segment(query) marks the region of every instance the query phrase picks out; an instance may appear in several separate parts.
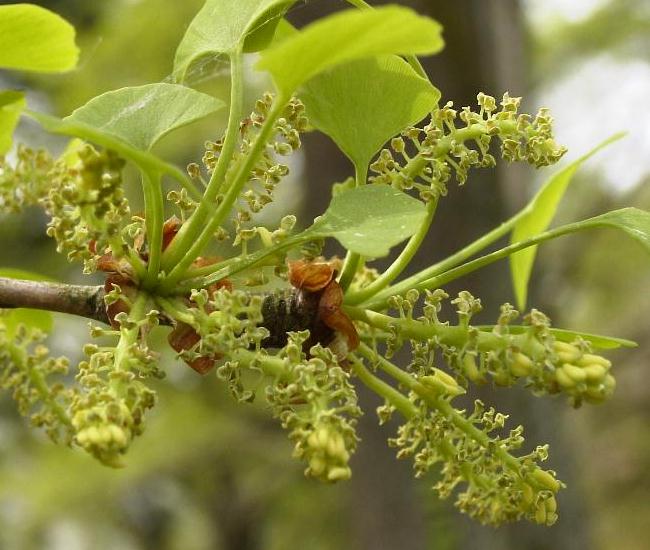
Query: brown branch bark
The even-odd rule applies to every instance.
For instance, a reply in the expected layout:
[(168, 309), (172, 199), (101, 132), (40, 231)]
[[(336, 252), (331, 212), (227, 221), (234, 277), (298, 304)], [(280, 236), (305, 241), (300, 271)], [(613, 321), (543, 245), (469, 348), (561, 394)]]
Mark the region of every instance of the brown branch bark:
[(59, 283), (24, 280), (0, 277), (0, 308), (10, 309), (15, 308), (31, 308), (71, 314), (91, 319), (108, 324), (108, 319), (104, 302), (104, 290), (103, 286), (76, 285)]
[[(104, 301), (105, 292), (103, 286), (78, 285), (17, 279), (0, 277), (0, 309), (30, 308), (70, 314), (87, 318), (106, 324), (110, 324)], [(294, 331), (311, 330), (310, 343), (328, 341), (334, 332), (319, 319), (318, 310), (318, 295), (294, 289), (284, 294), (271, 294), (265, 297), (262, 308), (263, 320), (262, 325), (269, 330), (270, 335), (262, 343), (264, 347), (281, 347), (287, 343), (287, 332)], [(162, 317), (159, 322), (164, 325), (174, 324), (170, 318)]]

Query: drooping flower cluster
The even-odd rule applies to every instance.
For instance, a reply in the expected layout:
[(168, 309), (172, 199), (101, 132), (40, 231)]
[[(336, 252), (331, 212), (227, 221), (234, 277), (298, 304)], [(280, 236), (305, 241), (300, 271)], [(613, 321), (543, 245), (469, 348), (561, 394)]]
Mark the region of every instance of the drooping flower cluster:
[(49, 437), (55, 442), (67, 444), (71, 442), (74, 433), (68, 411), (68, 406), (73, 394), (62, 385), (60, 379), (68, 373), (68, 361), (65, 357), (53, 358), (49, 355), (49, 351), (42, 343), (46, 335), (37, 329), (29, 328), (21, 324), (16, 327), (6, 323), (0, 309), (0, 387), (12, 392), (20, 413), (29, 418), (32, 425), (43, 428)]
[(117, 467), (121, 465), (121, 457), (128, 449), (133, 439), (144, 431), (144, 414), (155, 405), (155, 393), (142, 381), (151, 378), (161, 378), (165, 375), (159, 368), (157, 355), (147, 346), (144, 336), (157, 322), (157, 312), (153, 311), (144, 317), (132, 319), (126, 312), (119, 313), (115, 318), (119, 331), (108, 331), (96, 328), (92, 332), (97, 336), (119, 336), (118, 344), (111, 346), (102, 346), (87, 344), (83, 350), (89, 358), (79, 364), (76, 378), (79, 383), (79, 388), (70, 405), (70, 417), (76, 433), (75, 442), (106, 465)]
[(266, 395), (275, 416), (279, 418), (283, 427), (289, 431), (289, 438), (295, 443), (294, 456), (308, 464), (304, 475), (331, 482), (347, 479), (352, 475), (348, 462), (356, 448), (357, 440), (355, 429), (356, 419), (362, 413), (357, 404), (356, 392), (350, 383), (350, 376), (338, 363), (333, 353), (328, 349), (318, 345), (311, 348), (308, 357), (303, 350), (303, 345), (309, 335), (304, 331), (289, 334), (289, 341), (278, 356), (285, 360), (286, 368), (284, 375), (267, 388)]
[[(490, 150), (492, 139), (497, 137), (501, 144), (501, 156), (509, 162), (524, 161), (538, 167), (546, 166), (557, 162), (567, 150), (554, 141), (552, 130), (552, 119), (547, 109), (541, 109), (534, 118), (527, 114), (518, 114), (521, 98), (513, 98), (505, 93), (498, 109), (495, 98), (480, 93), (477, 97), (480, 109), (478, 113), (465, 106), (460, 112), (453, 109), (451, 102), (433, 111), (430, 122), (422, 128), (411, 127), (392, 140), (390, 149), (383, 149), (375, 162), (370, 166), (372, 183), (389, 184), (400, 190), (415, 189), (424, 201), (447, 193), (447, 182), (454, 173), (459, 184), (465, 183), (470, 167), (485, 168), (494, 166), (496, 161)], [(464, 126), (456, 127), (459, 120)], [(472, 141), (476, 148), (469, 146)]]
[(412, 393), (411, 398), (417, 408), (417, 413), (400, 427), (396, 438), (389, 440), (390, 444), (398, 448), (398, 458), (413, 457), (416, 477), (424, 476), (434, 465), (441, 464), (441, 476), (434, 486), (441, 498), (447, 498), (459, 488), (455, 503), (462, 511), (486, 524), (496, 525), (526, 517), (539, 523), (550, 525), (557, 520), (555, 495), (562, 485), (555, 477), (553, 472), (543, 470), (536, 464), (547, 458), (547, 446), (538, 447), (531, 453), (515, 458), (512, 453), (520, 448), (524, 442), (522, 426), (512, 429), (505, 438), (497, 434), (504, 428), (507, 417), (491, 408), (487, 409), (481, 401), (475, 401), (473, 412), (467, 416), (461, 411), (455, 409), (445, 400), (438, 399), (432, 404)]
[(76, 379), (78, 384), (68, 388), (64, 383), (68, 368), (67, 358), (51, 358), (47, 348), (41, 343), (45, 335), (37, 330), (28, 328), (21, 324), (15, 327), (6, 324), (0, 317), (0, 387), (12, 390), (20, 412), (29, 417), (32, 424), (43, 428), (53, 441), (81, 447), (106, 465), (117, 467), (134, 437), (141, 434), (144, 428), (144, 414), (155, 404), (155, 394), (141, 381), (151, 377), (162, 378), (157, 356), (146, 346), (145, 335), (157, 322), (157, 312), (153, 311), (141, 317), (132, 317), (123, 311), (114, 318), (119, 330), (107, 330), (96, 327), (92, 330), (93, 336), (118, 337), (117, 344), (100, 346), (88, 343), (83, 349), (89, 359), (78, 364)]
[[(277, 185), (289, 172), (289, 167), (276, 161), (276, 156), (287, 156), (291, 154), (301, 146), (300, 134), (307, 130), (308, 123), (304, 106), (301, 101), (296, 98), (292, 98), (285, 107), (282, 113), (275, 123), (273, 137), (269, 140), (251, 172), (247, 191), (243, 192), (241, 197), (246, 204), (246, 208), (240, 208), (238, 212), (238, 221), (243, 222), (250, 220), (250, 214), (257, 213), (273, 200), (273, 193)], [(273, 95), (267, 93), (256, 102), (254, 111), (242, 124), (240, 128), (242, 138), (241, 149), (242, 157), (246, 156), (250, 151), (258, 135), (260, 129), (268, 117), (274, 100)]]

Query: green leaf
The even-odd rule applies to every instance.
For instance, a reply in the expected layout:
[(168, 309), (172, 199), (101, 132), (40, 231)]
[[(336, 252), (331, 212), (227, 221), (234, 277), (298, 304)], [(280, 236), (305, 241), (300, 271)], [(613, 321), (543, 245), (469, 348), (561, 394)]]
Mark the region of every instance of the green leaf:
[[(19, 324), (23, 324), (29, 327), (38, 329), (44, 332), (49, 332), (52, 330), (53, 322), (51, 313), (43, 310), (24, 308), (15, 308), (17, 309), (6, 310), (0, 318), (0, 322), (5, 325), (9, 337), (13, 336)], [(22, 270), (10, 268), (0, 268), (0, 277), (38, 281), (51, 281), (52, 279), (46, 276)]]
[(366, 257), (378, 257), (387, 255), (392, 247), (414, 234), (418, 229), (427, 212), (422, 202), (388, 186), (380, 185), (368, 185), (340, 192), (334, 197), (325, 213), (305, 233), (321, 237), (334, 237), (348, 250)]
[[(614, 349), (622, 347), (627, 347), (631, 348), (639, 346), (636, 342), (630, 340), (619, 338), (574, 331), (563, 329), (551, 328), (550, 331), (557, 340), (570, 343), (580, 338), (590, 343), (594, 348), (605, 349)], [(530, 330), (530, 326), (508, 325), (508, 332), (515, 334), (521, 334)], [(493, 325), (484, 325), (475, 327), (485, 332), (492, 332), (495, 326)]]
[(0, 91), (0, 155), (4, 154), (11, 148), (13, 132), (18, 122), (20, 115), (26, 104), (23, 92), (9, 90), (4, 91)]
[(369, 10), (346, 10), (312, 23), (296, 34), (263, 52), (257, 67), (270, 72), (278, 88), (284, 97), (288, 97), (302, 84), (323, 71), (354, 60), (389, 54), (432, 54), (438, 52), (443, 46), (441, 27), (436, 21), (418, 14), (407, 8), (395, 6), (387, 6)]
[(95, 128), (105, 135), (120, 139), (140, 151), (150, 150), (156, 142), (172, 131), (209, 115), (224, 107), (223, 102), (210, 96), (180, 85), (165, 83), (156, 83), (135, 87), (128, 87), (108, 92), (94, 98), (67, 117), (63, 119), (64, 123), (78, 123)]
[(608, 212), (596, 217), (591, 218), (575, 224), (580, 230), (595, 227), (613, 227), (623, 231), (638, 242), (650, 253), (650, 212), (635, 208), (630, 207)]
[[(583, 163), (603, 148), (625, 135), (621, 133), (608, 138), (586, 154), (570, 164), (547, 180), (538, 192), (523, 210), (525, 214), (517, 223), (510, 238), (512, 243), (521, 241), (538, 234), (546, 230), (554, 217), (560, 202), (575, 173)], [(526, 305), (528, 284), (538, 247), (534, 246), (513, 254), (510, 258), (511, 273), (516, 300), (519, 308), (524, 309)]]
[(210, 56), (229, 55), (241, 48), (247, 51), (257, 51), (264, 48), (272, 39), (277, 25), (284, 13), (297, 0), (239, 0), (235, 3), (231, 0), (207, 0), (190, 24), (175, 53), (173, 73), (177, 82), (183, 82), (191, 65), (202, 57)]
[(388, 140), (407, 127), (423, 119), (436, 106), (441, 93), (427, 80), (419, 76), (406, 61), (397, 56), (391, 55), (353, 61), (324, 72), (309, 80), (300, 95), (305, 105), (308, 118), (314, 126), (332, 138), (358, 169), (365, 169), (373, 157)]
[(0, 7), (0, 68), (45, 72), (63, 72), (74, 68), (77, 64), (79, 51), (75, 43), (75, 30), (69, 23), (53, 12), (32, 4), (14, 4)]

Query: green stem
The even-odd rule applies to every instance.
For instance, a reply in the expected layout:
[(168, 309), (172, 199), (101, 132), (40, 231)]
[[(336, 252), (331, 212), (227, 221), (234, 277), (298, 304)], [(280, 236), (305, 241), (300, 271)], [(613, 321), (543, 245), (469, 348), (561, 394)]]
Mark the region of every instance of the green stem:
[(161, 288), (166, 292), (170, 292), (183, 277), (193, 261), (198, 257), (202, 250), (212, 238), (214, 233), (219, 226), (230, 213), (242, 189), (249, 179), (250, 173), (253, 168), (266, 144), (268, 139), (274, 128), (275, 121), (282, 111), (286, 102), (285, 98), (278, 98), (278, 102), (274, 106), (259, 133), (251, 149), (228, 188), (223, 199), (214, 212), (211, 219), (183, 257), (165, 279)]
[(357, 352), (376, 365), (402, 385), (414, 392), (432, 408), (437, 410), (458, 428), (485, 448), (492, 447), (491, 452), (495, 453), (511, 470), (521, 473), (521, 464), (518, 459), (499, 446), (490, 445), (491, 439), (487, 434), (480, 430), (451, 405), (449, 401), (443, 398), (435, 396), (412, 376), (391, 362), (379, 355), (366, 345), (362, 343)]
[(417, 407), (405, 396), (400, 392), (382, 380), (371, 373), (355, 355), (350, 355), (349, 357), (353, 372), (368, 388), (378, 395), (382, 397), (399, 411), (405, 418), (410, 419), (417, 415)]
[(128, 247), (127, 250), (128, 261), (133, 268), (138, 281), (144, 281), (147, 276), (147, 266), (137, 253), (130, 247)]
[(145, 206), (145, 220), (147, 235), (149, 257), (147, 268), (147, 275), (144, 281), (144, 288), (153, 288), (157, 282), (160, 265), (162, 247), (164, 216), (164, 205), (161, 184), (161, 178), (159, 173), (148, 173), (144, 172), (142, 178)]
[(521, 218), (528, 213), (525, 208), (512, 217), (481, 237), (445, 259), (423, 270), (376, 294), (371, 302), (365, 302), (364, 305), (373, 309), (377, 309), (377, 304), (386, 302), (388, 298), (403, 293), (412, 288), (419, 288), (422, 283), (455, 267), (462, 262), (476, 254), (512, 231)]
[(287, 239), (281, 243), (271, 248), (262, 250), (244, 257), (238, 257), (224, 262), (219, 265), (217, 269), (212, 271), (211, 274), (201, 279), (188, 279), (180, 285), (176, 288), (182, 292), (196, 288), (203, 288), (242, 271), (254, 267), (259, 267), (263, 265), (274, 265), (269, 263), (267, 259), (278, 255), (286, 250), (308, 241), (314, 235), (303, 233)]
[[(231, 96), (228, 123), (222, 149), (216, 165), (204, 194), (197, 209), (182, 227), (163, 255), (162, 264), (164, 270), (168, 272), (178, 263), (191, 246), (200, 236), (210, 215), (214, 209), (214, 204), (218, 194), (222, 188), (238, 142), (239, 125), (243, 112), (244, 91), (243, 60), (242, 52), (238, 50), (232, 53), (230, 57), (231, 67)], [(196, 256), (189, 261), (188, 266), (196, 257)]]
[(279, 379), (284, 379), (289, 375), (289, 370), (285, 359), (262, 352), (241, 349), (237, 349), (230, 355), (231, 361), (237, 361), (242, 366), (249, 368), (253, 366), (260, 368), (267, 375)]
[[(417, 286), (421, 282), (431, 278), (452, 268), (484, 249), (510, 232), (524, 215), (528, 213), (526, 207), (509, 219), (471, 243), (459, 251), (439, 262), (423, 270), (376, 294), (373, 301), (382, 301), (393, 295), (401, 294), (406, 291)], [(362, 303), (359, 301), (349, 302), (352, 304)]]
[[(135, 299), (128, 314), (129, 323), (136, 324), (131, 328), (121, 327), (119, 340), (117, 344), (114, 359), (114, 370), (126, 372), (131, 370), (129, 365), (130, 355), (130, 349), (137, 341), (140, 334), (140, 327), (139, 322), (144, 319), (146, 305), (149, 298), (146, 293), (140, 292)], [(128, 389), (128, 384), (120, 377), (111, 378), (110, 385), (111, 387), (119, 397), (124, 397)]]
[(421, 290), (427, 289), (436, 288), (513, 254), (518, 251), (564, 235), (579, 231), (589, 227), (593, 227), (605, 224), (594, 223), (587, 226), (584, 221), (566, 225), (549, 231), (538, 234), (534, 237), (520, 241), (449, 270), (441, 274), (426, 280), (415, 287)]
[[(391, 316), (358, 307), (344, 306), (343, 311), (354, 320), (363, 322), (374, 328), (393, 334), (396, 330), (400, 337), (422, 341), (434, 339), (444, 346), (460, 349), (468, 342), (470, 328), (463, 325), (451, 325), (444, 323), (435, 323), (431, 324), (411, 319), (395, 318)], [(508, 338), (493, 332), (479, 331), (476, 337), (476, 349), (480, 352), (497, 352), (508, 347), (515, 347), (525, 353), (534, 360), (544, 356), (545, 352), (542, 346), (529, 338), (529, 334), (525, 331), (515, 334), (508, 334)]]
[[(359, 254), (348, 251), (346, 255), (340, 276), (338, 282), (344, 292), (347, 290), (354, 278), (357, 272), (362, 266), (364, 261)], [(361, 166), (355, 165), (355, 186), (359, 187), (366, 184), (368, 170), (368, 166), (366, 165)]]
[(381, 276), (369, 285), (356, 292), (348, 293), (345, 298), (346, 304), (355, 305), (361, 303), (376, 294), (387, 286), (400, 275), (407, 266), (420, 247), (433, 221), (438, 201), (437, 197), (426, 204), (427, 211), (426, 216), (416, 234), (412, 236), (400, 254), (392, 264), (383, 272)]
[(173, 319), (189, 325), (194, 326), (194, 318), (190, 313), (186, 313), (187, 307), (178, 300), (168, 299), (161, 296), (155, 296), (155, 303), (161, 307), (164, 313)]

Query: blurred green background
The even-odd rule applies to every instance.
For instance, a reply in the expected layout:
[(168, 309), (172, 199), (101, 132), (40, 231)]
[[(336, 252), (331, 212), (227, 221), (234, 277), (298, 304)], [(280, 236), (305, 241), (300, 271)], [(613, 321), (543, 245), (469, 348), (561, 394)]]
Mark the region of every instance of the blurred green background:
[[(363, 441), (353, 463), (354, 478), (346, 484), (324, 485), (303, 479), (301, 466), (291, 459), (291, 444), (260, 401), (252, 406), (234, 405), (213, 374), (201, 378), (170, 356), (162, 357), (169, 377), (155, 384), (160, 398), (145, 435), (135, 443), (124, 470), (109, 470), (83, 454), (54, 446), (24, 424), (7, 394), (0, 401), (0, 548), (13, 550), (204, 549), (260, 550), (311, 549), (390, 550), (524, 549), (646, 549), (650, 527), (650, 386), (646, 381), (650, 357), (650, 262), (639, 246), (615, 233), (595, 232), (555, 242), (541, 248), (530, 303), (552, 315), (555, 325), (635, 339), (641, 347), (612, 354), (619, 386), (613, 400), (600, 407), (572, 410), (560, 399), (539, 399), (517, 390), (485, 391), (481, 396), (526, 426), (528, 445), (551, 442), (550, 465), (569, 486), (560, 496), (560, 521), (551, 528), (521, 525), (492, 529), (471, 522), (428, 490), (432, 480), (412, 480), (410, 463), (396, 461), (385, 443), (395, 426), (378, 427), (373, 412), (378, 400), (362, 392), (361, 401), (367, 413), (359, 428)], [(558, 141), (569, 146), (569, 161), (617, 130), (628, 130), (630, 136), (588, 163), (569, 192), (558, 217), (567, 221), (629, 204), (650, 210), (650, 109), (650, 11), (647, 0), (460, 1), (416, 0), (404, 2), (444, 23), (447, 49), (424, 64), (445, 97), (458, 106), (473, 103), (477, 93), (524, 95), (526, 110), (548, 105), (556, 116)], [(36, 2), (65, 16), (77, 27), (83, 56), (78, 70), (70, 74), (38, 78), (0, 72), (0, 87), (27, 88), (31, 105), (63, 116), (102, 91), (167, 79), (176, 45), (201, 0), (53, 0)], [(552, 169), (539, 174), (525, 168), (500, 165), (498, 171), (474, 173), (464, 189), (453, 188), (441, 207), (434, 233), (418, 258), (420, 267), (458, 248), (520, 207)], [(304, 224), (325, 208), (331, 183), (348, 176), (351, 168), (325, 137), (308, 135), (303, 155), (295, 160), (294, 177), (278, 200), (277, 215), (297, 208)], [(44, 232), (45, 217), (36, 210), (0, 218), (0, 267), (30, 268), (67, 281), (82, 280), (79, 267), (58, 256)], [(500, 303), (513, 300), (505, 262), (466, 279), (450, 291), (466, 287), (484, 300), (484, 322), (495, 321)], [(177, 132), (161, 144), (157, 153), (182, 165), (199, 158), (204, 140), (217, 137), (222, 129), (214, 120)], [(86, 333), (85, 322), (60, 316), (50, 344), (55, 351), (77, 357)], [(227, 66), (217, 63), (192, 76), (201, 89), (218, 95), (228, 88)], [(298, 26), (345, 4), (330, 0), (313, 0), (294, 7), (288, 17)], [(20, 140), (36, 146), (62, 147), (63, 143), (42, 134), (36, 126), (26, 123), (19, 128)], [(251, 71), (251, 101), (270, 84)]]

